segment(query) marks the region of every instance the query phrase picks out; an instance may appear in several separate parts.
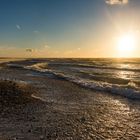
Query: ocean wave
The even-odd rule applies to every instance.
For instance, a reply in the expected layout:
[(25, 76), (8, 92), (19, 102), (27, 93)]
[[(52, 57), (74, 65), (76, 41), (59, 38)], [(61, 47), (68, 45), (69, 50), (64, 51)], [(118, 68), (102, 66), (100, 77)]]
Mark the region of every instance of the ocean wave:
[(48, 64), (46, 63), (38, 63), (30, 66), (26, 66), (23, 68), (36, 70), (43, 72), (45, 72), (47, 68)]
[(61, 66), (66, 67), (64, 66), (69, 67), (74, 67), (87, 68), (102, 69), (118, 70), (127, 71), (140, 72), (140, 69), (138, 68), (129, 68), (121, 67), (113, 66), (109, 66), (104, 64), (100, 65), (102, 64), (98, 65), (100, 64), (96, 65), (98, 64), (93, 65), (95, 64), (88, 64), (74, 63), (65, 63), (67, 62), (63, 63), (59, 63), (53, 62), (55, 63), (50, 63), (47, 65), (57, 67), (57, 66)]
[(127, 85), (123, 85), (111, 84), (103, 82), (91, 81), (86, 80), (78, 77), (68, 76), (70, 75), (65, 75), (61, 73), (57, 73), (55, 72), (54, 74), (59, 77), (62, 78), (63, 78), (74, 83), (87, 88), (93, 89), (99, 91), (109, 92), (111, 93), (120, 95), (128, 98), (135, 99), (140, 99), (140, 92), (138, 88), (136, 87), (134, 86), (136, 85), (131, 83)]
[[(135, 99), (139, 100), (140, 98), (140, 89), (137, 87), (136, 87), (135, 83), (131, 82), (126, 85), (122, 85), (112, 84), (104, 82), (97, 81), (84, 79), (79, 77), (73, 76), (69, 74), (64, 74), (59, 72), (55, 70), (47, 69), (43, 69), (39, 67), (43, 65), (40, 63), (32, 66), (28, 66), (24, 68), (29, 69), (37, 71), (43, 73), (41, 72), (46, 73), (50, 73), (54, 75), (58, 78), (67, 80), (68, 81), (72, 82), (83, 87), (84, 87), (95, 90), (104, 92), (108, 92), (126, 97), (131, 99)], [(43, 64), (44, 66), (44, 63)]]
[(105, 69), (118, 70), (129, 71), (140, 72), (140, 69), (124, 68), (115, 67), (105, 66), (96, 66), (85, 64), (78, 64), (79, 67), (94, 68), (99, 69)]
[(7, 67), (14, 68), (23, 68), (23, 65), (17, 64), (7, 63), (9, 64), (6, 64)]

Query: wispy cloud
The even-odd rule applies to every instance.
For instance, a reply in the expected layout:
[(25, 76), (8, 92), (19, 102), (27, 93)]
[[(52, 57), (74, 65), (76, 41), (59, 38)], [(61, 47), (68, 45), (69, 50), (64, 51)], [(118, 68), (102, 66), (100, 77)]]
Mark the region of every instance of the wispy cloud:
[(35, 50), (28, 48), (26, 48), (26, 52), (33, 52)]
[(16, 27), (18, 30), (21, 30), (21, 26), (17, 24)]
[(118, 5), (127, 4), (128, 2), (128, 0), (105, 0), (106, 3), (110, 5)]
[(47, 44), (45, 44), (44, 47), (44, 49), (49, 49), (51, 47)]

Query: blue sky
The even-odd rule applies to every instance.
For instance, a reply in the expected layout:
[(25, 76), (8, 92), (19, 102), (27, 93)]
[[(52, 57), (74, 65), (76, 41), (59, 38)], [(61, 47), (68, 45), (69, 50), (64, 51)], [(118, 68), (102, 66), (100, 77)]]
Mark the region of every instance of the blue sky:
[[(26, 55), (26, 49), (31, 48), (30, 55), (35, 56), (40, 56), (44, 57), (48, 56), (52, 57), (56, 55), (59, 57), (60, 55), (66, 57), (73, 56), (73, 57), (77, 56), (82, 57), (82, 52), (87, 50), (87, 54), (92, 51), (98, 53), (102, 52), (102, 45), (105, 43), (107, 47), (113, 42), (105, 42), (104, 40), (105, 36), (109, 40), (118, 30), (116, 26), (122, 26), (121, 28), (128, 30), (132, 24), (138, 24), (133, 26), (136, 28), (139, 24), (139, 16), (134, 16), (140, 12), (139, 8), (140, 4), (140, 0), (123, 0), (121, 4), (120, 1), (116, 0), (0, 0), (0, 45), (1, 49), (5, 48), (11, 50), (15, 56), (19, 53), (22, 56)], [(0, 55), (8, 55), (8, 51), (6, 52)], [(23, 53), (18, 52), (22, 50)], [(92, 54), (89, 55), (92, 57)], [(119, 22), (116, 20), (120, 20)], [(42, 50), (42, 52), (38, 51)], [(114, 30), (114, 32), (111, 31)]]

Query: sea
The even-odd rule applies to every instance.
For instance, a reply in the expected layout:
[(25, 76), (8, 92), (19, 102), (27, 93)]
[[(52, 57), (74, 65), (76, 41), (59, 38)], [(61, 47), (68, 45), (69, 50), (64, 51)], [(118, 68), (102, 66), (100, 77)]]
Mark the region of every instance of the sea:
[(129, 98), (134, 99), (140, 99), (140, 58), (87, 58), (55, 58), (47, 58), (45, 59), (28, 59), (21, 63), (18, 60), (17, 64), (15, 63), (16, 62), (7, 64), (8, 66), (13, 67), (19, 67), (37, 72), (44, 75), (44, 76), (48, 76), (51, 78), (57, 77), (57, 78), (71, 82), (72, 82), (82, 87), (87, 88), (94, 91), (98, 91), (107, 92)]

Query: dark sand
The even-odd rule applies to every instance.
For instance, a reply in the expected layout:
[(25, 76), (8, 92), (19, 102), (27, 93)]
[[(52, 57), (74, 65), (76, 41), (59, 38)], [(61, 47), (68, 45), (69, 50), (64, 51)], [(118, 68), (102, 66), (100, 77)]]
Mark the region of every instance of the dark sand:
[[(24, 104), (19, 104), (7, 106), (0, 106), (4, 109), (0, 113), (0, 140), (10, 140), (14, 139), (29, 140), (39, 140), (43, 139), (47, 140), (49, 139), (56, 140), (102, 140), (106, 139), (111, 140), (111, 139), (116, 140), (124, 139), (129, 140), (140, 140), (140, 105), (139, 101), (135, 101), (131, 100), (118, 96), (113, 95), (106, 93), (102, 93), (82, 88), (72, 83), (62, 80), (55, 78), (48, 78), (50, 76), (40, 75), (40, 73), (22, 69), (20, 68), (5, 68), (0, 69), (0, 75), (1, 79), (6, 79), (15, 80), (19, 84), (30, 84), (33, 88), (31, 90), (31, 94), (29, 94), (30, 100), (27, 102), (21, 95), (21, 98), (25, 100)], [(33, 92), (33, 97), (30, 96)]]

